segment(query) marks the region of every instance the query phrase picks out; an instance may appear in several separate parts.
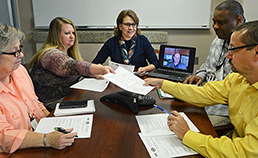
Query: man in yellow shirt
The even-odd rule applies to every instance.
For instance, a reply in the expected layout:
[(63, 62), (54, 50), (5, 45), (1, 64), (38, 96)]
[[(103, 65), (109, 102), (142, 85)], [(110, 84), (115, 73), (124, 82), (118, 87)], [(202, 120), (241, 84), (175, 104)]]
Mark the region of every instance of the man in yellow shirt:
[(145, 79), (145, 85), (151, 85), (161, 89), (166, 92), (171, 94), (175, 97), (186, 102), (202, 107), (217, 104), (228, 104), (229, 110), (229, 116), (231, 121), (235, 128), (231, 136), (232, 137), (224, 136), (217, 138), (192, 131), (191, 131), (182, 116), (176, 111), (172, 111), (173, 116), (169, 114), (167, 123), (171, 131), (172, 131), (182, 140), (184, 144), (190, 147), (206, 157), (258, 157), (258, 75), (258, 21), (254, 21), (238, 25), (232, 32), (229, 51), (226, 56), (228, 59), (234, 73), (230, 74), (222, 81), (215, 81), (207, 83), (205, 86), (201, 87), (186, 84), (176, 83), (161, 79), (153, 79), (151, 78)]

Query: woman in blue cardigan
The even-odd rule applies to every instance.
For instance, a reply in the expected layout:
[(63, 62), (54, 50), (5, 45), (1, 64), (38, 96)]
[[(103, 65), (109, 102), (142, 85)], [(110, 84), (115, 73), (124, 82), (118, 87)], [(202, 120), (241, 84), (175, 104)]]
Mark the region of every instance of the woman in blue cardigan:
[(103, 64), (109, 56), (111, 59), (111, 61), (123, 64), (131, 65), (135, 65), (135, 69), (139, 71), (139, 75), (142, 76), (147, 72), (157, 68), (158, 64), (158, 60), (153, 48), (148, 39), (144, 35), (140, 35), (140, 28), (138, 30), (139, 20), (135, 12), (131, 10), (124, 10), (120, 12), (117, 18), (117, 26), (114, 30), (114, 37), (107, 40), (97, 55), (93, 60), (92, 63), (99, 64)]

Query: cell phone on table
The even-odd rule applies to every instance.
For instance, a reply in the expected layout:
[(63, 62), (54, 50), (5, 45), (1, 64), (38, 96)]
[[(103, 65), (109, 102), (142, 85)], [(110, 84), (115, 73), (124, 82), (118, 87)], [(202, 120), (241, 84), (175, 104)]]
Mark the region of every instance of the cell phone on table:
[(62, 109), (66, 109), (79, 108), (83, 108), (87, 107), (87, 100), (75, 100), (71, 101), (64, 101), (60, 102), (59, 108)]

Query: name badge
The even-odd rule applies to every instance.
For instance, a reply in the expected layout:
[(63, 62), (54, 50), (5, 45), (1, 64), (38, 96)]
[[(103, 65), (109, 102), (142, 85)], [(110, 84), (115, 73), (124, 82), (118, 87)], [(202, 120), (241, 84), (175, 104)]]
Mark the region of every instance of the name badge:
[(30, 114), (29, 113), (30, 119), (30, 121), (33, 131), (35, 130), (38, 124), (38, 123), (35, 117), (34, 117)]

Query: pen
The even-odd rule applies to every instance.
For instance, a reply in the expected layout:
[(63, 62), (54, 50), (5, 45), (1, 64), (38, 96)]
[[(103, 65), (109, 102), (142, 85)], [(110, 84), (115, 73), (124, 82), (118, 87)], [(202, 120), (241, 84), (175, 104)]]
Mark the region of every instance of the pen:
[[(57, 131), (61, 132), (65, 134), (69, 133), (71, 133), (67, 131), (62, 127), (55, 127), (54, 129)], [(77, 137), (78, 137), (78, 135), (74, 136)]]
[(216, 77), (217, 76), (213, 73), (209, 73), (211, 74), (207, 76), (207, 82), (213, 81)]
[(173, 114), (162, 108), (154, 104), (155, 107), (166, 113), (174, 116)]
[(211, 81), (213, 81), (215, 77), (215, 75), (211, 74), (210, 82)]

